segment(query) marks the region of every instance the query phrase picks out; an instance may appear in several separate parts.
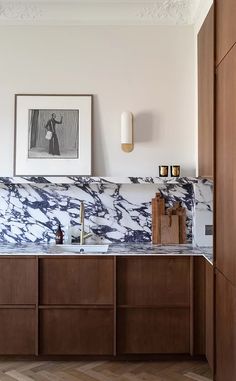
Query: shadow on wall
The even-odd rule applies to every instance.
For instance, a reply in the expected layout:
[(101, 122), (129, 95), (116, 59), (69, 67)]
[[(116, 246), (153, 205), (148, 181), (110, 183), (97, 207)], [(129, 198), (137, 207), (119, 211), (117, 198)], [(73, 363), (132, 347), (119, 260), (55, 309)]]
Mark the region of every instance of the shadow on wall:
[[(154, 140), (154, 116), (152, 111), (143, 111), (145, 112), (135, 114), (134, 119), (134, 139), (135, 143), (140, 143), (149, 142)], [(156, 138), (156, 131), (155, 133), (155, 140)]]
[[(92, 174), (93, 176), (97, 175), (98, 170), (96, 164), (96, 158), (99, 154), (100, 162), (100, 174), (104, 175), (106, 172), (106, 164), (104, 150), (104, 146), (101, 150), (102, 144), (102, 125), (100, 109), (98, 97), (97, 95), (93, 95), (93, 116), (92, 127), (93, 125), (92, 134)], [(96, 119), (95, 121), (95, 117), (96, 115)]]

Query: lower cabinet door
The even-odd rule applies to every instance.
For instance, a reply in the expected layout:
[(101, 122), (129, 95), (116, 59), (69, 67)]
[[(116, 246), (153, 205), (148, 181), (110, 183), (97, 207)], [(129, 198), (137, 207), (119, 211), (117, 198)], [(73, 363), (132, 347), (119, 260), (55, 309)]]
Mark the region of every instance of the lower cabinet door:
[(45, 355), (113, 355), (113, 309), (103, 308), (82, 308), (78, 309), (74, 308), (69, 309), (61, 308), (53, 308), (49, 309), (42, 309), (40, 312), (40, 354)]
[(6, 309), (0, 308), (0, 355), (35, 355), (35, 318), (36, 316), (35, 309), (20, 309), (10, 308)]
[(120, 308), (118, 314), (117, 350), (119, 354), (176, 354), (186, 354), (190, 352), (190, 316), (188, 308), (132, 308)]

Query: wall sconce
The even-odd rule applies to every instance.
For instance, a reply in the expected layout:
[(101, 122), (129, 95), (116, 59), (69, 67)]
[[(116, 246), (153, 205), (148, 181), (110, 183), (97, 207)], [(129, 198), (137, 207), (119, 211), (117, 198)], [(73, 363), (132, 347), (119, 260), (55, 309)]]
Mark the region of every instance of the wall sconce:
[(133, 115), (131, 112), (127, 111), (126, 111), (121, 114), (121, 147), (123, 151), (127, 153), (133, 151), (134, 147), (133, 138)]

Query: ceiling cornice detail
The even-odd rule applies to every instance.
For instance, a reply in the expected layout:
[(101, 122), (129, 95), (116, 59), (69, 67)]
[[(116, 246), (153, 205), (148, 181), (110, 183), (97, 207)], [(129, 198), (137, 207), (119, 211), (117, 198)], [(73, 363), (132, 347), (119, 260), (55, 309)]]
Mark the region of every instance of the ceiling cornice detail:
[(32, 20), (39, 19), (42, 15), (42, 11), (41, 9), (38, 5), (34, 4), (21, 3), (19, 4), (15, 3), (11, 2), (13, 3), (0, 3), (0, 20), (4, 19), (9, 20), (18, 20), (24, 22), (24, 20)]
[(151, 6), (146, 6), (138, 12), (138, 16), (143, 19), (145, 18), (154, 19), (170, 23), (181, 24), (189, 24), (191, 20), (190, 19), (190, 14), (191, 9), (189, 0), (181, 0), (183, 1), (175, 0), (165, 0), (157, 3)]
[(158, 0), (154, 1), (136, 0), (91, 0), (87, 1), (79, 0), (30, 0), (14, 1), (0, 0), (0, 25), (189, 25), (194, 23), (194, 12), (200, 0)]

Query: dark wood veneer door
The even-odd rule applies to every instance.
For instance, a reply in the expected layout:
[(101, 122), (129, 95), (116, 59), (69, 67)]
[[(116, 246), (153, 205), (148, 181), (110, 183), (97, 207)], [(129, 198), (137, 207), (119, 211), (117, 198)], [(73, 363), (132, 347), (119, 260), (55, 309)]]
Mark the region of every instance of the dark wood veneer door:
[(198, 35), (198, 158), (199, 176), (206, 177), (213, 177), (213, 154), (214, 120), (214, 10), (213, 5), (206, 18)]
[(190, 353), (190, 258), (162, 257), (117, 257), (117, 300), (118, 304), (117, 321), (117, 349), (119, 354), (141, 354)]
[(35, 352), (35, 309), (4, 309), (0, 308), (0, 355), (33, 355)]
[(40, 293), (40, 304), (49, 305), (61, 305), (94, 304), (113, 304), (114, 285), (113, 284), (113, 257), (97, 257), (91, 258), (81, 257), (79, 258), (41, 258), (39, 270), (40, 274)]
[(117, 295), (118, 305), (140, 305), (149, 306), (147, 305), (158, 306), (189, 306), (190, 302), (190, 261), (189, 257), (182, 258), (166, 257), (168, 258), (160, 257), (135, 257), (123, 258), (117, 258)]
[(193, 311), (193, 355), (205, 355), (206, 330), (205, 325), (206, 310), (205, 307), (205, 264), (206, 260), (202, 257), (192, 257), (193, 267), (193, 306), (194, 304)]
[(118, 352), (120, 354), (183, 354), (190, 353), (190, 314), (189, 309), (179, 308), (170, 309), (170, 308), (153, 309), (149, 308), (126, 308), (124, 309), (119, 309), (118, 316), (117, 342)]
[(217, 271), (216, 278), (216, 348), (216, 381), (231, 381), (235, 380), (236, 374), (236, 288), (221, 274)]
[(66, 309), (55, 308), (51, 309), (45, 309), (40, 311), (40, 354), (45, 355), (113, 355), (113, 310), (108, 308), (104, 309), (100, 308), (96, 309), (83, 308), (79, 309)]
[(206, 277), (206, 331), (206, 357), (210, 366), (213, 371), (214, 368), (214, 353), (213, 349), (214, 343), (214, 294), (213, 290), (214, 278), (213, 266), (209, 263), (206, 260), (206, 271), (205, 269)]
[(216, 200), (216, 233), (215, 237), (216, 241), (216, 267), (234, 284), (236, 284), (236, 236), (235, 232), (236, 222), (236, 199), (235, 195), (236, 189), (236, 171), (235, 167), (236, 161), (236, 85), (236, 45), (218, 67), (216, 79), (217, 90), (216, 107)]
[(236, 41), (236, 0), (216, 0), (216, 37), (217, 41), (216, 58), (216, 63), (218, 64), (228, 52)]
[(4, 304), (8, 305), (15, 304), (27, 304), (31, 305), (36, 303), (36, 263), (35, 259), (27, 258), (11, 258), (7, 257), (5, 258), (0, 258), (0, 304)]

